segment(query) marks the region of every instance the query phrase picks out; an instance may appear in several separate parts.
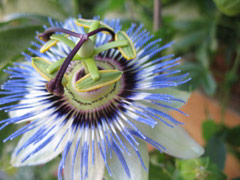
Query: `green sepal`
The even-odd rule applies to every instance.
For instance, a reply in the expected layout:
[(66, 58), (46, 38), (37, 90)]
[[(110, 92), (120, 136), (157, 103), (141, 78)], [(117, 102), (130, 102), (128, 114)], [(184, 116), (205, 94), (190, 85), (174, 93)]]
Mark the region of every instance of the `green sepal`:
[(122, 72), (117, 70), (101, 70), (99, 71), (100, 75), (100, 79), (96, 81), (95, 81), (91, 78), (90, 74), (88, 74), (83, 77), (76, 82), (76, 87), (79, 92), (86, 92), (101, 88), (102, 87), (112, 84), (118, 81), (122, 76)]
[[(47, 72), (47, 68), (52, 64), (51, 62), (43, 58), (39, 57), (33, 57), (32, 60), (32, 65), (35, 70), (45, 79), (48, 81), (49, 81), (54, 78), (55, 78), (55, 77), (57, 73), (58, 72), (51, 74)], [(67, 81), (66, 77), (63, 77), (62, 83), (65, 85), (67, 82)]]
[(94, 56), (98, 54), (99, 54), (99, 53), (112, 48), (123, 47), (129, 46), (128, 45), (128, 41), (126, 40), (117, 40), (119, 41), (115, 41), (109, 42), (103, 45), (96, 48), (95, 47)]
[[(91, 25), (97, 20), (82, 19), (78, 19), (75, 21), (78, 26), (81, 26), (85, 28), (90, 29)], [(98, 28), (107, 28), (113, 31), (114, 31), (111, 27), (104, 23), (100, 21), (99, 20), (99, 24)], [(104, 31), (102, 32), (108, 34), (109, 34), (108, 32)]]
[(118, 47), (119, 50), (125, 59), (126, 58), (128, 60), (136, 58), (136, 50), (133, 44), (133, 43), (126, 33), (124, 31), (120, 31), (115, 34), (115, 39), (116, 41), (121, 40), (127, 40), (128, 42), (128, 46), (124, 47)]
[(59, 41), (67, 45), (68, 46), (72, 49), (75, 47), (75, 43), (71, 40), (67, 38), (68, 36), (61, 34), (54, 34), (52, 35), (51, 35), (50, 39)]

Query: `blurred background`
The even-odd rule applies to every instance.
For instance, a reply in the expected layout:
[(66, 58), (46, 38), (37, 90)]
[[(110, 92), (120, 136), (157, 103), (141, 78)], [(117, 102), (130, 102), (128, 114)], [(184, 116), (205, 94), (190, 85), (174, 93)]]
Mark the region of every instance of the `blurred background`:
[[(27, 50), (36, 35), (36, 31), (41, 32), (43, 24), (48, 25), (48, 17), (61, 21), (71, 16), (76, 17), (80, 14), (85, 18), (91, 18), (96, 15), (102, 18), (120, 18), (125, 30), (132, 23), (141, 24), (157, 38), (163, 38), (162, 44), (173, 40), (176, 42), (172, 48), (163, 52), (159, 56), (172, 52), (182, 57), (181, 71), (190, 73), (192, 81), (179, 88), (192, 92), (192, 96), (182, 110), (191, 116), (183, 117), (175, 113), (171, 114), (185, 124), (185, 128), (199, 143), (205, 147), (205, 154), (200, 158), (192, 160), (179, 160), (157, 152), (150, 147), (150, 161), (149, 180), (167, 180), (176, 179), (181, 180), (200, 179), (219, 180), (223, 179), (240, 180), (240, 104), (240, 15), (240, 0), (120, 0), (4, 0), (0, 0), (0, 83), (4, 82), (8, 76), (1, 70), (14, 62), (23, 60), (21, 52)], [(0, 180), (56, 180), (57, 167), (60, 158), (42, 166), (21, 168), (17, 169), (10, 166), (10, 157), (17, 140), (3, 144), (2, 140), (19, 127), (14, 125), (6, 128), (0, 132)], [(4, 112), (0, 112), (0, 120), (8, 117)]]

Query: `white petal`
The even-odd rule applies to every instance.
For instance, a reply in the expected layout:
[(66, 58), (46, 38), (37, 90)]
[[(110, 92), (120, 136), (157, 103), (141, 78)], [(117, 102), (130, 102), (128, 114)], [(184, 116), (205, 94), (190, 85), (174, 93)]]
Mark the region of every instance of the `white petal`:
[[(10, 118), (22, 116), (30, 112), (34, 111), (34, 108), (30, 108), (26, 109), (23, 109), (11, 111), (8, 113)], [(17, 122), (17, 123), (21, 123), (26, 122), (33, 120), (32, 118), (28, 118), (26, 119), (25, 119), (21, 121)], [(28, 101), (25, 100), (23, 100), (18, 103), (20, 104), (24, 104)]]
[[(74, 180), (81, 180), (80, 168), (81, 162), (81, 155), (82, 151), (81, 147), (81, 143), (80, 143), (76, 157), (74, 168), (72, 168), (72, 165), (74, 153), (76, 146), (76, 140), (72, 145), (66, 159), (64, 169), (64, 179), (67, 180), (71, 180), (74, 178)], [(91, 147), (90, 145), (88, 160), (88, 178), (84, 180), (102, 180), (104, 176), (104, 162), (102, 158), (98, 149), (97, 147), (95, 150), (95, 161), (93, 166), (92, 161), (92, 154)], [(74, 177), (72, 177), (72, 173), (73, 175)]]
[(195, 158), (201, 156), (204, 152), (203, 148), (196, 142), (190, 137), (190, 136), (182, 127), (178, 126), (174, 126), (174, 128), (168, 126), (162, 123), (158, 122), (158, 124), (153, 128), (150, 127), (142, 124), (141, 125), (137, 124), (142, 133), (158, 143), (165, 147), (166, 149), (165, 153), (166, 153), (175, 157), (185, 159)]
[[(10, 112), (8, 113), (11, 118), (25, 115), (26, 114), (31, 112), (35, 112), (40, 109), (39, 105), (37, 106), (33, 106), (30, 108), (16, 110), (12, 111), (8, 111)], [(34, 93), (30, 92), (28, 92), (30, 93), (23, 98), (29, 98), (27, 99), (22, 100), (17, 104), (28, 104), (35, 103), (40, 100), (36, 98), (32, 98), (32, 94)], [(17, 122), (18, 123), (28, 122), (38, 118), (42, 116), (41, 114), (38, 115), (33, 118), (35, 119), (31, 118), (33, 117), (25, 119), (21, 121)]]
[[(131, 154), (131, 156), (127, 155), (127, 153), (124, 153), (123, 155), (127, 163), (129, 170), (130, 170), (131, 178), (128, 177), (122, 166), (122, 165), (114, 152), (113, 152), (112, 156), (113, 155), (112, 159), (109, 160), (109, 166), (111, 170), (112, 174), (112, 178), (108, 175), (106, 175), (106, 179), (109, 180), (147, 180), (148, 178), (148, 171), (146, 171), (142, 166), (142, 165), (138, 157), (133, 149), (125, 140), (124, 142), (128, 149)], [(144, 141), (140, 140), (138, 140), (139, 144), (138, 148), (144, 163), (147, 169), (148, 170), (149, 166), (149, 157), (148, 152), (147, 145)]]
[(34, 144), (29, 145), (18, 154), (16, 156), (16, 153), (21, 146), (36, 132), (40, 129), (37, 128), (26, 133), (22, 136), (19, 142), (12, 155), (11, 164), (16, 167), (28, 165), (36, 165), (45, 163), (53, 159), (59, 155), (63, 150), (65, 145), (68, 138), (68, 133), (65, 135), (58, 147), (57, 146), (61, 139), (67, 128), (66, 124), (62, 129), (57, 131), (55, 136), (53, 140), (44, 147), (23, 162), (22, 162), (25, 157), (34, 150), (45, 141), (49, 138), (51, 134), (46, 135), (42, 140)]

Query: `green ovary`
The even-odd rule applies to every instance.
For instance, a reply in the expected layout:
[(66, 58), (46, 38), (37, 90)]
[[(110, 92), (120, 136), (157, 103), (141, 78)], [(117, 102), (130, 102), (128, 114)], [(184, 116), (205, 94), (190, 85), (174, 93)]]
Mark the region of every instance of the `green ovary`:
[[(76, 61), (72, 64), (70, 68), (70, 72), (68, 72), (68, 82), (65, 88), (64, 98), (75, 108), (78, 110), (87, 111), (95, 110), (101, 108), (110, 103), (119, 96), (117, 96), (121, 91), (121, 87), (123, 87), (123, 82), (122, 80), (118, 81), (117, 82), (92, 91), (86, 92), (78, 92), (75, 86), (76, 81), (80, 78), (76, 76), (81, 72), (82, 73), (84, 72), (84, 68), (81, 62), (80, 61)], [(113, 64), (108, 61), (99, 60), (95, 60), (98, 67), (99, 68), (104, 70), (105, 69), (118, 69), (117, 65)]]

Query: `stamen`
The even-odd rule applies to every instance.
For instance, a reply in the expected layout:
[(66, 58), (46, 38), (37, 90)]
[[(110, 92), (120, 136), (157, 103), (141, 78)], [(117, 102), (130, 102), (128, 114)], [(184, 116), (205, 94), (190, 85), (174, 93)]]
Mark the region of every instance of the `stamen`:
[(64, 93), (64, 88), (62, 84), (62, 80), (65, 73), (70, 63), (74, 56), (78, 51), (80, 49), (84, 42), (88, 40), (90, 36), (92, 36), (102, 31), (105, 31), (109, 33), (112, 37), (111, 41), (114, 41), (115, 37), (115, 33), (111, 30), (107, 28), (99, 28), (86, 34), (80, 34), (63, 28), (57, 27), (53, 27), (46, 30), (46, 31), (38, 35), (39, 37), (45, 41), (46, 41), (50, 40), (50, 36), (55, 33), (57, 32), (61, 32), (69, 35), (72, 36), (80, 38), (80, 40), (77, 44), (72, 50), (66, 58), (60, 69), (57, 74), (56, 77), (49, 82), (48, 82), (46, 86), (47, 90), (57, 96), (62, 96)]
[(39, 38), (45, 41), (46, 41), (50, 40), (50, 36), (55, 33), (57, 32), (61, 32), (65, 34), (67, 34), (71, 36), (78, 37), (78, 38), (82, 36), (82, 34), (77, 33), (63, 28), (57, 27), (52, 27), (50, 28), (49, 28), (45, 31), (44, 32), (39, 34), (39, 36), (38, 34)]
[(62, 65), (55, 78), (51, 80), (51, 81), (47, 83), (47, 87), (48, 91), (52, 93), (57, 96), (60, 96), (64, 94), (64, 88), (62, 84), (62, 79), (67, 69), (67, 68), (75, 54), (76, 54), (81, 47), (83, 43), (87, 40), (88, 40), (88, 36), (84, 34), (85, 35), (82, 35), (80, 40), (77, 44), (72, 50), (69, 54), (66, 59)]

